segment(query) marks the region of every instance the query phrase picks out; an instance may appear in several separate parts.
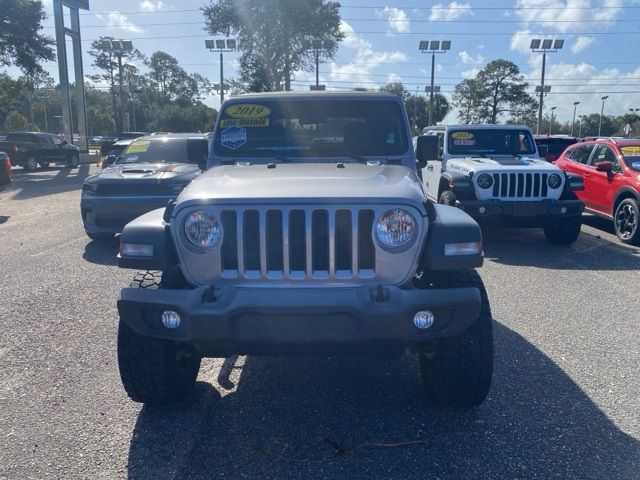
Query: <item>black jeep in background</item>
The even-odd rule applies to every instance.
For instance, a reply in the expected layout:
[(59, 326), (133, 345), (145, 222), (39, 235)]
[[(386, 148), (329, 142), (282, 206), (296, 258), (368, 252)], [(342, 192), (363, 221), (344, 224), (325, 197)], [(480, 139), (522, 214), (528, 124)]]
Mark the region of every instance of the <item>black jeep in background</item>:
[(51, 163), (63, 164), (71, 168), (77, 167), (80, 161), (79, 150), (76, 146), (70, 144), (62, 137), (50, 133), (30, 132), (12, 132), (7, 135), (6, 140), (0, 143), (0, 149), (8, 154), (11, 158), (13, 165), (21, 166), (25, 169), (31, 171), (36, 169), (39, 165), (46, 169)]

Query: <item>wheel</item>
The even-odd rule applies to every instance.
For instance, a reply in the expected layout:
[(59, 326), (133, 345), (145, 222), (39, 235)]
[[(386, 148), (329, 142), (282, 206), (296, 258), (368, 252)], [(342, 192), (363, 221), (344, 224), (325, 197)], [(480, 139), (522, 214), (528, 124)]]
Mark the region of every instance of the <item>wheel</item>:
[(23, 167), (25, 170), (29, 171), (33, 171), (37, 169), (38, 165), (38, 163), (35, 157), (31, 156), (24, 162)]
[(79, 156), (78, 154), (74, 154), (70, 159), (67, 164), (67, 167), (70, 168), (76, 168), (78, 167), (80, 162), (79, 160)]
[(40, 162), (40, 166), (45, 169), (49, 168), (50, 164), (49, 162)]
[(93, 233), (85, 232), (88, 237), (92, 240), (96, 241), (100, 241), (109, 240), (114, 238), (114, 234), (108, 233)]
[(479, 289), (481, 294), (481, 310), (477, 321), (462, 334), (451, 338), (438, 339), (432, 348), (419, 354), (419, 358), (423, 389), (428, 400), (437, 407), (458, 407), (467, 408), (481, 404), (488, 394), (493, 374), (493, 335), (492, 318), (487, 294), (481, 279), (475, 270), (440, 272), (433, 282), (436, 288), (460, 288), (475, 287)]
[(632, 198), (628, 198), (621, 201), (616, 210), (614, 217), (614, 224), (615, 232), (622, 242), (635, 245), (640, 245), (640, 230), (639, 226), (640, 216), (640, 210), (638, 202)]
[(581, 229), (581, 216), (567, 218), (555, 223), (551, 223), (544, 226), (544, 233), (546, 238), (550, 243), (558, 245), (569, 245), (576, 241), (579, 236)]
[[(125, 390), (130, 398), (134, 401), (147, 404), (159, 405), (181, 402), (192, 390), (200, 368), (201, 358), (191, 347), (167, 340), (160, 340), (139, 335), (120, 319), (118, 334), (118, 362), (121, 380)], [(168, 282), (164, 281), (162, 272), (148, 271), (137, 274), (131, 283), (131, 288), (159, 289), (166, 288)]]
[(450, 190), (444, 190), (440, 195), (438, 203), (450, 206), (456, 206), (456, 195)]

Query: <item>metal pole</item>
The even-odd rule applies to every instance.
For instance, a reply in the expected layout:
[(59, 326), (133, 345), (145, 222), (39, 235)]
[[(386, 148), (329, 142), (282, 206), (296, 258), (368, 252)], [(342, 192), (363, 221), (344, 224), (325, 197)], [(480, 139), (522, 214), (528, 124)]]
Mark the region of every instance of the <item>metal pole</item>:
[(416, 128), (417, 126), (417, 108), (419, 91), (419, 87), (416, 87), (416, 93), (414, 101), (413, 128)]
[(315, 55), (316, 79), (316, 90), (320, 89), (319, 88), (319, 57), (320, 51), (318, 50), (315, 51)]
[(574, 134), (575, 120), (576, 114), (577, 104), (574, 103), (574, 108), (572, 124), (571, 135), (573, 138)]
[(47, 106), (46, 97), (44, 100), (44, 120), (45, 130), (47, 133), (49, 129), (48, 128), (47, 109)]
[(434, 99), (434, 85), (435, 63), (435, 52), (432, 53), (431, 76), (431, 86), (429, 104), (429, 126), (433, 126), (433, 121)]
[(579, 130), (578, 137), (580, 137), (581, 139), (582, 134), (581, 136), (582, 126), (582, 118), (579, 118)]
[(598, 136), (602, 135), (601, 134), (602, 121), (604, 109), (604, 105), (606, 98), (603, 98), (602, 101), (601, 113), (599, 123)]
[(69, 7), (71, 28), (74, 32), (72, 36), (72, 43), (74, 59), (74, 73), (75, 77), (77, 116), (79, 143), (79, 147), (81, 151), (88, 152), (88, 147), (86, 105), (84, 78), (82, 56), (82, 48), (80, 30), (79, 9), (75, 7)]
[(69, 90), (69, 83), (67, 62), (66, 41), (64, 22), (64, 16), (62, 0), (54, 0), (53, 4), (54, 16), (54, 21), (56, 28), (56, 36), (57, 56), (58, 62), (62, 112), (62, 125), (63, 133), (69, 142), (73, 142), (73, 136), (71, 118), (71, 104)]
[(122, 59), (123, 51), (117, 52), (119, 75), (119, 79), (120, 101), (120, 130), (122, 131), (124, 130), (125, 120), (124, 91), (123, 88), (123, 70)]
[(224, 101), (224, 79), (223, 60), (223, 53), (224, 52), (220, 51), (220, 85), (221, 105)]
[(541, 123), (542, 125), (543, 105), (545, 78), (546, 56), (546, 52), (543, 52), (542, 68), (541, 81), (541, 86), (539, 104), (537, 129), (536, 133), (540, 135)]

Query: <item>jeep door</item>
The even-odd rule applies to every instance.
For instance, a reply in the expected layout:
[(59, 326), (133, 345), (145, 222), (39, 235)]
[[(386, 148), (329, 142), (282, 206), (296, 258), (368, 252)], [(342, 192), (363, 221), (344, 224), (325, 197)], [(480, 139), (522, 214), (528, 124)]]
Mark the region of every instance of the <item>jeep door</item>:
[(57, 148), (53, 140), (51, 135), (45, 134), (38, 134), (37, 139), (39, 146), (39, 157), (40, 161), (54, 163), (58, 161), (58, 155)]
[(422, 175), (423, 181), (427, 195), (433, 200), (437, 202), (438, 201), (440, 180), (442, 173), (442, 161), (444, 145), (444, 134), (438, 133), (439, 153), (439, 157), (428, 161), (426, 167), (422, 169)]
[[(589, 174), (584, 181), (586, 192), (588, 187), (590, 208), (597, 211), (608, 215), (612, 215), (613, 201), (614, 194), (622, 184), (623, 180), (623, 176), (620, 161), (615, 151), (609, 146), (601, 144), (596, 146), (589, 163)], [(613, 166), (612, 172), (597, 171), (597, 165), (601, 162), (611, 162)]]

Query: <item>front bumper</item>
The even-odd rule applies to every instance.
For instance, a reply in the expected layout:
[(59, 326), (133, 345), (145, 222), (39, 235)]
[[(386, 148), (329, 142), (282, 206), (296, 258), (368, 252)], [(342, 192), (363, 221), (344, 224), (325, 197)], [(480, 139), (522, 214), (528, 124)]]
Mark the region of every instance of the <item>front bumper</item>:
[(116, 197), (106, 197), (83, 195), (81, 199), (81, 213), (85, 231), (89, 233), (120, 233), (126, 224), (138, 217), (153, 210), (165, 207), (169, 201), (175, 197), (168, 196), (138, 196)]
[[(126, 288), (121, 291), (118, 307), (121, 320), (140, 335), (190, 344), (203, 356), (222, 357), (238, 354), (267, 355), (329, 355), (333, 354), (360, 355), (397, 355), (408, 349), (416, 349), (435, 338), (460, 334), (478, 319), (482, 299), (477, 288), (419, 290), (390, 287), (248, 288), (227, 286), (213, 287), (202, 286), (192, 290), (150, 290)], [(413, 325), (414, 314), (422, 310), (430, 310), (436, 319), (430, 328), (422, 330)], [(165, 328), (161, 322), (161, 313), (166, 310), (177, 311), (181, 318), (180, 327), (173, 329)]]
[(532, 219), (539, 219), (544, 223), (545, 220), (556, 220), (567, 217), (575, 217), (580, 215), (584, 209), (584, 203), (578, 200), (555, 200), (548, 199), (537, 201), (507, 201), (497, 200), (475, 201), (457, 201), (455, 205), (476, 219), (490, 217), (506, 217)]

